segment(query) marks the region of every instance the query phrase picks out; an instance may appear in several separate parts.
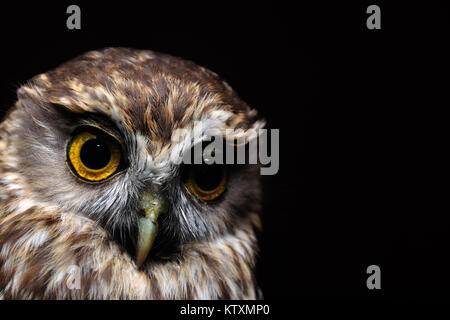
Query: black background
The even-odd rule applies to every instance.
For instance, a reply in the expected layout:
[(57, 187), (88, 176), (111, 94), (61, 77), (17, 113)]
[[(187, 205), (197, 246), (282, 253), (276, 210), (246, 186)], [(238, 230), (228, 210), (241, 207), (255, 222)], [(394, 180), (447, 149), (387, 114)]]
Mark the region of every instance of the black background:
[[(3, 114), (15, 100), (15, 90), (28, 79), (86, 51), (111, 46), (122, 46), (155, 50), (192, 60), (218, 73), (252, 106), (258, 109), (270, 128), (280, 128), (280, 171), (276, 176), (266, 177), (264, 204), (264, 230), (258, 275), (265, 297), (269, 299), (337, 299), (346, 298), (369, 299), (408, 297), (450, 297), (449, 258), (448, 189), (446, 153), (448, 146), (447, 116), (449, 84), (449, 11), (446, 2), (378, 1), (322, 1), (300, 2), (297, 6), (280, 2), (190, 2), (161, 4), (153, 1), (95, 2), (61, 1), (57, 3), (14, 3), (2, 6), (0, 24), (2, 46), (0, 90), (0, 107)], [(78, 3), (82, 12), (82, 30), (66, 30), (66, 7)], [(380, 265), (382, 290), (368, 290), (366, 286), (366, 268), (373, 264)], [(382, 30), (368, 30), (366, 9), (372, 3), (381, 7)]]

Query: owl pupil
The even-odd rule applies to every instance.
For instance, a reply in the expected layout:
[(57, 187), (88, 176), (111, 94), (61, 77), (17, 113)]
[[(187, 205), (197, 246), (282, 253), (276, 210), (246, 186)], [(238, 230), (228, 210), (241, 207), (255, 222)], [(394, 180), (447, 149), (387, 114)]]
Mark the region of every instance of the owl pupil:
[(194, 166), (194, 174), (195, 180), (198, 186), (202, 189), (206, 191), (213, 190), (219, 185), (223, 177), (223, 169), (221, 166), (213, 164), (214, 165), (206, 165)]
[(83, 145), (81, 149), (80, 156), (81, 160), (85, 166), (91, 169), (100, 169), (105, 167), (109, 162), (111, 157), (111, 153), (107, 144), (98, 139), (93, 139), (86, 141)]

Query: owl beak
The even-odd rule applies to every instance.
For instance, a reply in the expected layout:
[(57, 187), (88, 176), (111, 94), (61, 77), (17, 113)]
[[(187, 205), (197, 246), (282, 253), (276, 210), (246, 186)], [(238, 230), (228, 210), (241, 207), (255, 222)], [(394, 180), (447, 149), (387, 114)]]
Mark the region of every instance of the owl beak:
[(141, 267), (148, 255), (151, 248), (152, 248), (158, 229), (158, 225), (157, 220), (160, 215), (167, 212), (168, 206), (167, 199), (157, 191), (150, 191), (146, 190), (141, 193), (139, 207), (141, 214), (139, 218), (139, 231), (136, 255), (136, 263), (138, 267)]

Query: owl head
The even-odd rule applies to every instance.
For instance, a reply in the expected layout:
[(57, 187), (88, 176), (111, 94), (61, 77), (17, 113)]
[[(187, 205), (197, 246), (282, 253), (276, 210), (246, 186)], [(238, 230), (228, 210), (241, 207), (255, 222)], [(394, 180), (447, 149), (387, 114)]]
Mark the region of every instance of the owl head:
[[(216, 139), (223, 137), (225, 144), (246, 135), (249, 131), (263, 126), (255, 111), (240, 99), (227, 83), (212, 72), (191, 62), (156, 52), (121, 48), (109, 48), (99, 51), (89, 52), (46, 73), (36, 76), (18, 90), (18, 101), (8, 114), (2, 125), (2, 202), (6, 203), (13, 198), (23, 199), (16, 206), (31, 206), (35, 204), (87, 218), (105, 231), (114, 242), (142, 268), (148, 264), (182, 255), (185, 244), (208, 242), (235, 233), (247, 226), (259, 227), (261, 191), (258, 165), (240, 164), (192, 164), (173, 161), (173, 154), (188, 154), (195, 147), (203, 148), (208, 137), (208, 130), (214, 130)], [(200, 123), (201, 132), (194, 132)], [(235, 135), (224, 135), (231, 130)]]

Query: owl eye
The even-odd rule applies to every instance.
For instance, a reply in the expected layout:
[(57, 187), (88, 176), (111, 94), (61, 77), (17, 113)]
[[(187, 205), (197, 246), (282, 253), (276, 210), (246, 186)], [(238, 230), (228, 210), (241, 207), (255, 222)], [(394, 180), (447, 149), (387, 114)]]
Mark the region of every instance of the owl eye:
[(122, 152), (121, 146), (117, 139), (103, 131), (95, 127), (89, 126), (83, 126), (78, 129), (69, 143), (67, 149), (67, 157), (69, 166), (73, 173), (82, 179), (91, 182), (98, 182), (106, 179), (110, 177), (119, 170), (121, 164)]
[(209, 165), (205, 164), (200, 165), (192, 165), (188, 168), (187, 177), (185, 182), (190, 191), (199, 199), (205, 201), (210, 201), (217, 198), (225, 191), (227, 183), (227, 176), (225, 166), (214, 164)]

